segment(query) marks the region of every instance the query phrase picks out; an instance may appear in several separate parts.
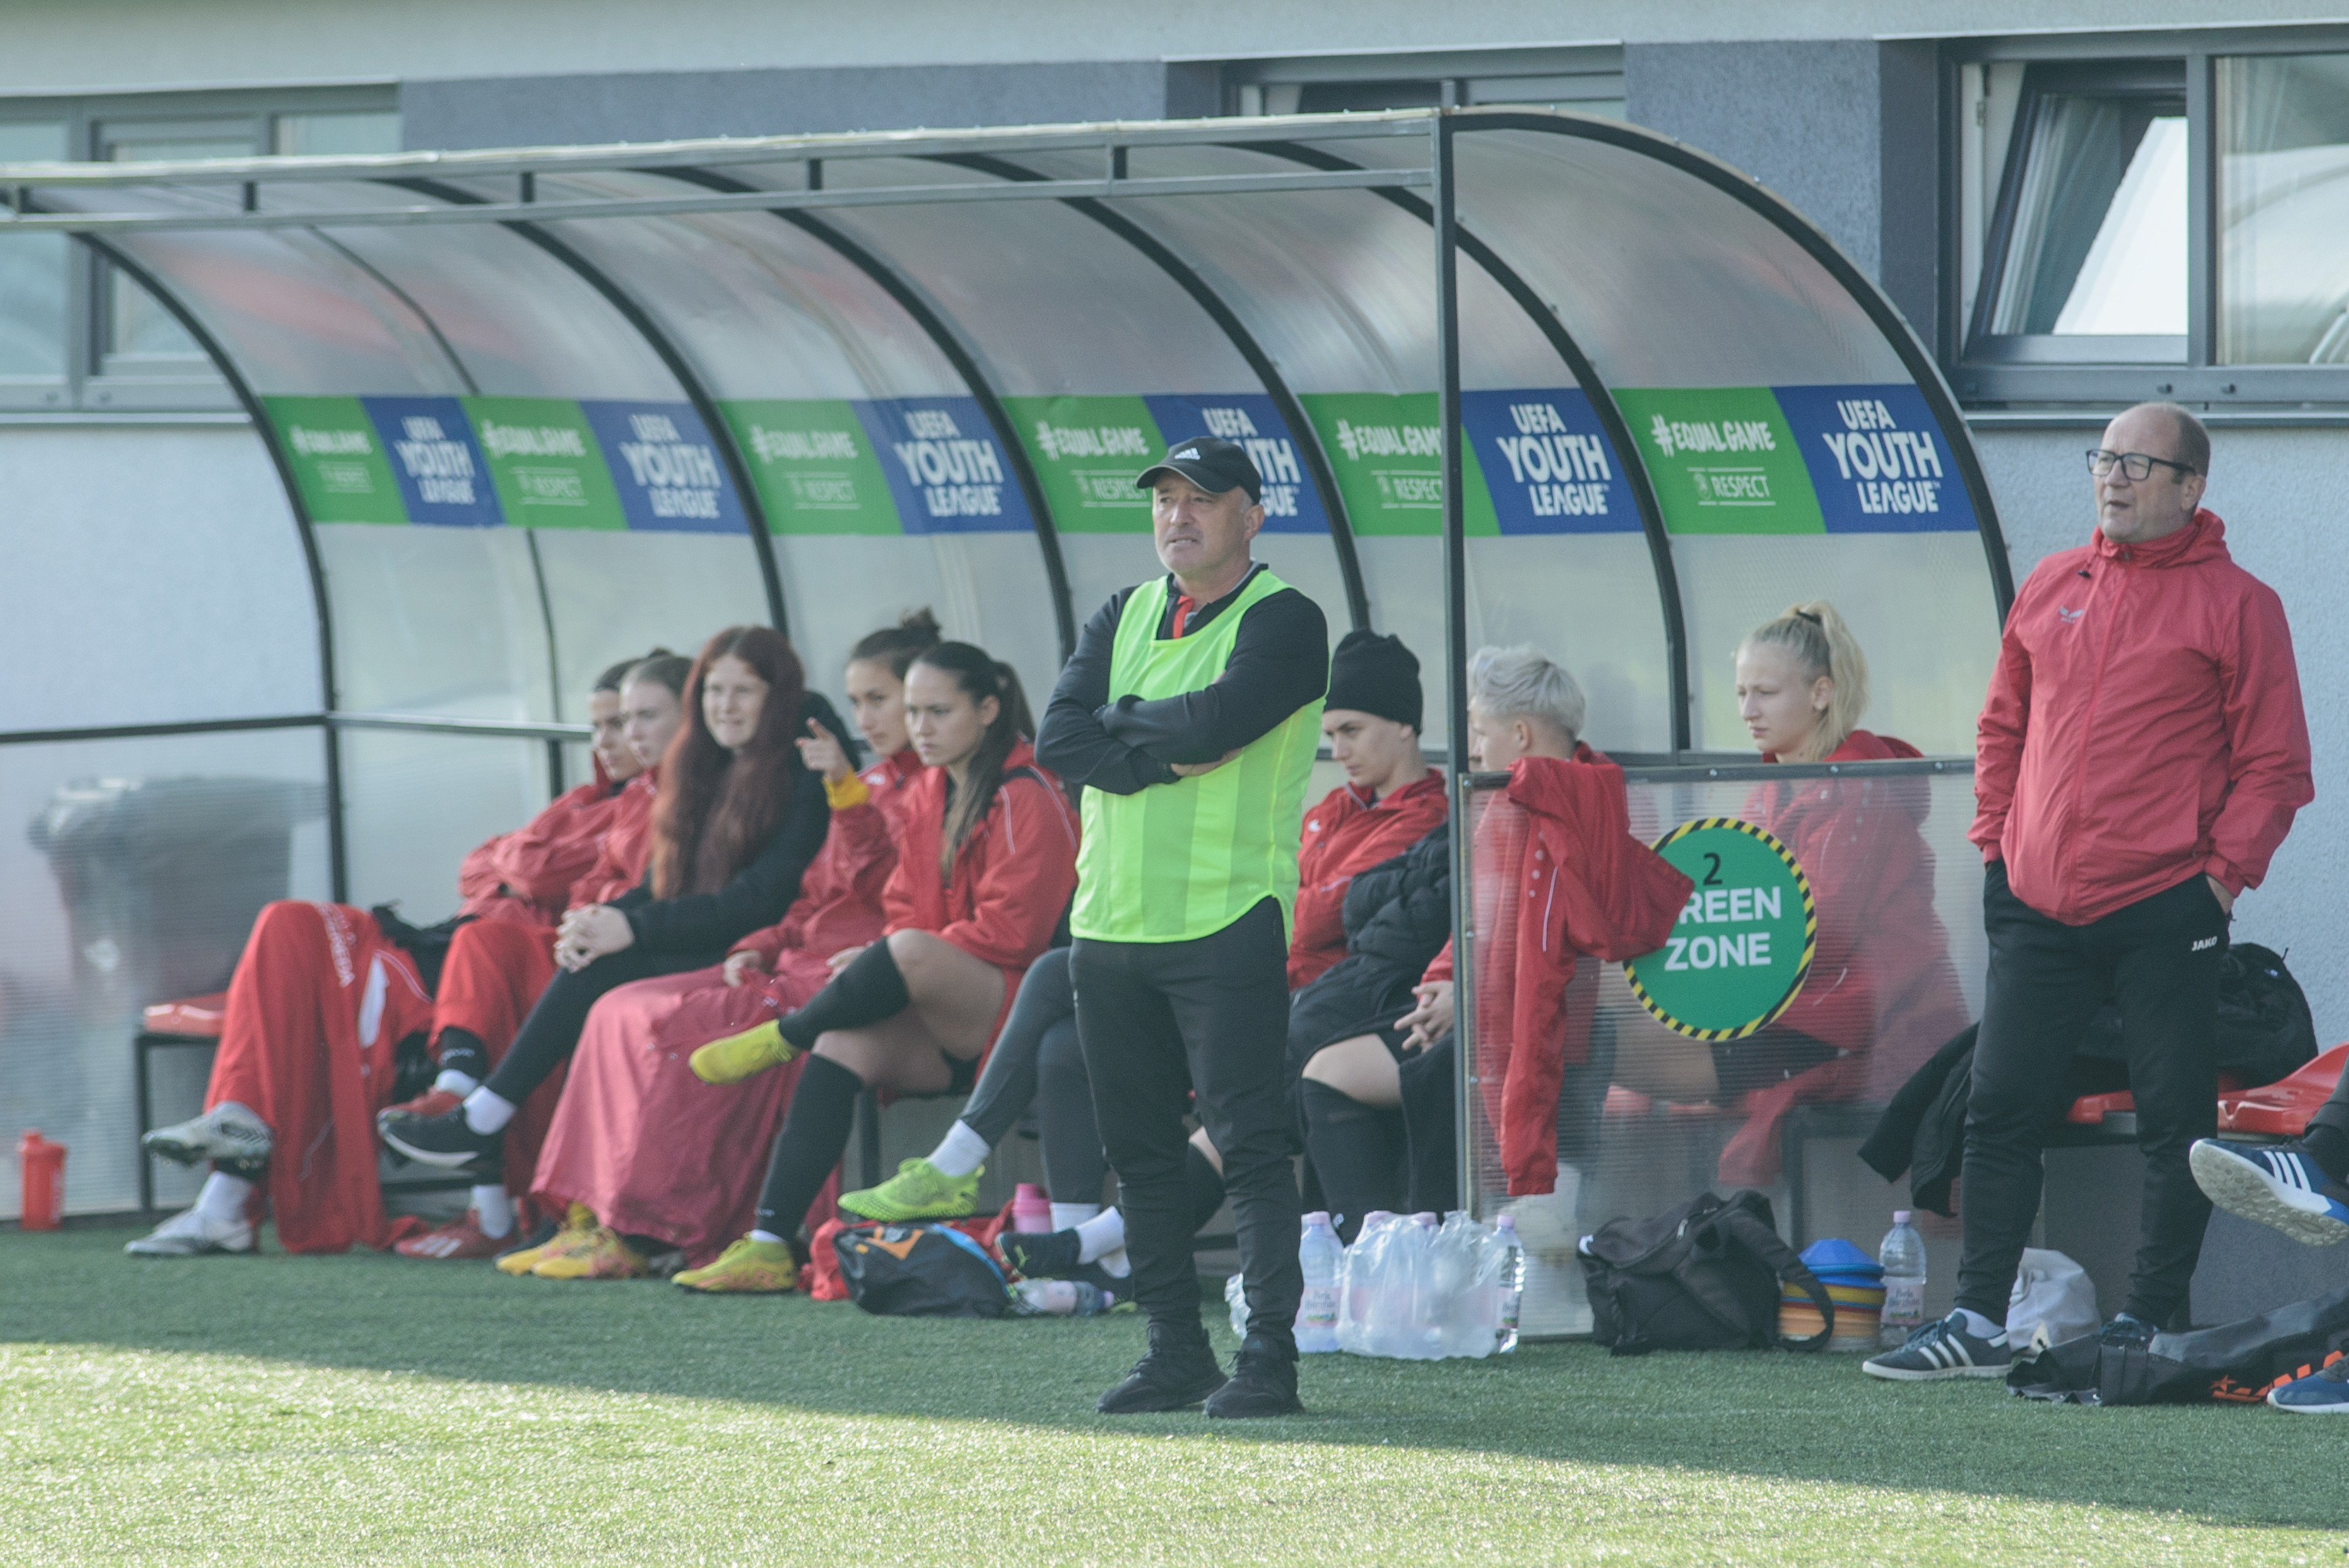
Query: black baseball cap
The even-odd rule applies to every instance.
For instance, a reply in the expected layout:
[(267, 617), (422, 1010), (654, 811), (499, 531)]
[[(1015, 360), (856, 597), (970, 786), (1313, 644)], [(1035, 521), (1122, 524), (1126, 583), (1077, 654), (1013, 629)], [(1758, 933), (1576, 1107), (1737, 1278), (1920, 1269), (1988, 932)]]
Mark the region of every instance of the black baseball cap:
[(1204, 436), (1174, 443), (1161, 461), (1142, 472), (1136, 482), (1136, 489), (1150, 490), (1159, 473), (1172, 472), (1185, 478), (1207, 493), (1220, 495), (1238, 487), (1246, 490), (1252, 502), (1261, 502), (1262, 481), (1258, 469), (1241, 445), (1223, 438)]

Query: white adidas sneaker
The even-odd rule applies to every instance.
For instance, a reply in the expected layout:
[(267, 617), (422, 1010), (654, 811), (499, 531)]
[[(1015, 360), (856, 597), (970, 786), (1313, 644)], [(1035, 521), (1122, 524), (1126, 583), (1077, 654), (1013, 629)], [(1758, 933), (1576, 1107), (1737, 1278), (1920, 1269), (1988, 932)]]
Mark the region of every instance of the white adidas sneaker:
[(218, 1253), (248, 1254), (255, 1251), (254, 1226), (242, 1219), (227, 1222), (206, 1217), (200, 1210), (192, 1208), (161, 1222), (150, 1234), (127, 1243), (125, 1250), (129, 1255), (146, 1257), (184, 1257)]
[(268, 1125), (252, 1109), (235, 1101), (224, 1101), (194, 1119), (144, 1133), (140, 1140), (143, 1150), (190, 1166), (208, 1161), (256, 1161), (266, 1160), (274, 1148), (274, 1136)]

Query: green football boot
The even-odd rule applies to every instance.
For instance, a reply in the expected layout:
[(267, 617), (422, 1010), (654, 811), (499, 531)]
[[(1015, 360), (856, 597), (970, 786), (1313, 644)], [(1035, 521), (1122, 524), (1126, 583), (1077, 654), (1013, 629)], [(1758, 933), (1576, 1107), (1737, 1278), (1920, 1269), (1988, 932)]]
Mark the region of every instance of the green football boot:
[(896, 1175), (874, 1188), (843, 1194), (838, 1201), (840, 1209), (865, 1219), (888, 1222), (968, 1217), (975, 1212), (978, 1185), (984, 1165), (964, 1177), (947, 1177), (925, 1158), (904, 1160)]

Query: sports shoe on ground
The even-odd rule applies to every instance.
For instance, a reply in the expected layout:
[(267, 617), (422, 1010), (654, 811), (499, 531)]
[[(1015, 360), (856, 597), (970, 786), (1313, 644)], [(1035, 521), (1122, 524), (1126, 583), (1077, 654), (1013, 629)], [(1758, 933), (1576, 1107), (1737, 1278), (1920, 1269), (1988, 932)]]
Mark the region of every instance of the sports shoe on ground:
[(2266, 1400), (2271, 1407), (2292, 1413), (2313, 1414), (2349, 1414), (2349, 1359), (2341, 1360), (2308, 1376), (2270, 1390)]
[(583, 1242), (555, 1255), (542, 1254), (530, 1272), (533, 1277), (556, 1280), (605, 1280), (643, 1278), (648, 1272), (646, 1257), (606, 1226), (598, 1225)]
[(1123, 1381), (1101, 1396), (1096, 1409), (1105, 1415), (1178, 1411), (1199, 1404), (1227, 1383), (1201, 1326), (1152, 1322), (1148, 1326), (1150, 1349)]
[(837, 1202), (843, 1211), (864, 1219), (889, 1222), (967, 1217), (974, 1212), (978, 1181), (984, 1166), (959, 1179), (944, 1174), (926, 1158), (916, 1157), (902, 1161), (897, 1174), (875, 1187), (842, 1194)]
[(127, 1243), (125, 1250), (129, 1255), (143, 1257), (184, 1257), (215, 1253), (249, 1254), (255, 1251), (254, 1227), (245, 1220), (225, 1222), (209, 1219), (193, 1207), (163, 1222), (150, 1234)]
[(2251, 1145), (2201, 1139), (2189, 1150), (2189, 1164), (2198, 1184), (2217, 1206), (2270, 1227), (2305, 1245), (2331, 1245), (2349, 1238), (2349, 1189), (2333, 1181), (2297, 1141), (2275, 1145)]
[(379, 1131), (388, 1119), (402, 1118), (430, 1119), (443, 1115), (461, 1105), (461, 1097), (439, 1088), (428, 1088), (425, 1092), (401, 1104), (385, 1108), (376, 1115)]
[(1046, 1233), (1004, 1232), (998, 1236), (998, 1245), (1005, 1258), (1019, 1274), (1030, 1279), (1075, 1278), (1081, 1267), (1081, 1240), (1077, 1231), (1072, 1228)]
[(512, 1240), (511, 1232), (505, 1236), (492, 1238), (481, 1229), (478, 1209), (469, 1208), (461, 1217), (426, 1233), (394, 1243), (394, 1252), (403, 1257), (435, 1260), (471, 1260), (493, 1257)]
[(679, 1287), (706, 1294), (779, 1294), (792, 1292), (796, 1286), (796, 1270), (790, 1246), (785, 1243), (761, 1242), (746, 1236), (730, 1244), (715, 1262), (700, 1269), (682, 1271), (672, 1276), (672, 1283)]
[(2149, 1344), (2159, 1331), (2156, 1325), (2124, 1310), (2101, 1326), (2098, 1332), (2099, 1343), (2108, 1346), (2142, 1346)]
[(543, 1227), (543, 1233), (528, 1243), (510, 1248), (497, 1256), (496, 1266), (502, 1273), (516, 1276), (528, 1275), (539, 1262), (590, 1243), (598, 1222), (586, 1205), (575, 1202), (570, 1204), (565, 1221), (559, 1226)]
[(1939, 1380), (1961, 1377), (2000, 1377), (2005, 1375), (2012, 1359), (2003, 1327), (1988, 1339), (1968, 1331), (1963, 1316), (1954, 1311), (1949, 1317), (1927, 1324), (1911, 1334), (1901, 1346), (1864, 1361), (1862, 1370), (1871, 1376), (1890, 1380)]
[(688, 1063), (697, 1077), (712, 1085), (729, 1085), (743, 1081), (759, 1073), (787, 1063), (799, 1054), (797, 1048), (783, 1039), (775, 1022), (771, 1019), (744, 1031), (704, 1045), (693, 1053)]
[(443, 1168), (480, 1167), (502, 1158), (503, 1133), (487, 1134), (472, 1131), (460, 1107), (429, 1119), (403, 1113), (388, 1113), (378, 1120), (378, 1130), (385, 1143), (411, 1161)]
[(270, 1128), (251, 1109), (233, 1101), (224, 1101), (195, 1118), (143, 1134), (140, 1140), (143, 1150), (189, 1166), (210, 1161), (256, 1162), (268, 1159), (274, 1140)]
[(1236, 1354), (1231, 1377), (1206, 1400), (1205, 1414), (1211, 1418), (1259, 1418), (1302, 1413), (1303, 1408), (1297, 1393), (1297, 1355), (1293, 1342), (1283, 1344), (1261, 1335), (1249, 1335)]

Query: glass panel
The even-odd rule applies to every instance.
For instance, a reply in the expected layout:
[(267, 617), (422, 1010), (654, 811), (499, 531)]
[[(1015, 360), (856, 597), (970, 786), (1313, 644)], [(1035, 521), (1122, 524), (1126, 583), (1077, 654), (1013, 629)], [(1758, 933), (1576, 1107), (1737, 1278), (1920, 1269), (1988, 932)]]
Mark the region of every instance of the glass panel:
[[(143, 1006), (224, 988), (254, 914), (271, 899), (328, 896), (323, 741), (316, 729), (0, 747), (0, 1124), (36, 1128), (69, 1148), (64, 1202), (69, 1212), (123, 1211), (137, 1205), (135, 1102), (129, 1047)], [(177, 1119), (201, 1109), (203, 1052), (164, 1052), (154, 1057), (158, 1121)], [(17, 1214), (17, 1183), (0, 1183), (0, 1216)], [(199, 1178), (191, 1174), (158, 1191), (183, 1200)]]
[[(61, 377), (65, 372), (67, 238), (60, 233), (0, 237), (0, 377)], [(67, 155), (66, 128), (57, 122), (0, 123), (0, 162), (64, 160)]]
[(559, 655), (554, 693), (556, 717), (569, 722), (585, 722), (585, 694), (600, 671), (620, 659), (642, 655), (657, 644), (690, 657), (709, 636), (730, 624), (766, 624), (768, 610), (762, 578), (740, 535), (646, 531), (586, 531), (536, 530), (528, 538), (536, 552), (554, 620)]
[(2220, 268), (2219, 359), (2224, 363), (2349, 364), (2349, 265), (2341, 242), (2349, 208), (2349, 53), (2319, 56), (2230, 58), (2218, 61)]
[(360, 908), (397, 900), (408, 919), (425, 925), (456, 912), (456, 872), (464, 855), (485, 840), (523, 824), (551, 799), (544, 741), (350, 729), (339, 735), (350, 901)]
[(554, 720), (549, 641), (527, 531), (408, 525), (321, 524), (315, 530), (332, 598), (336, 671), (341, 709), (537, 721)]
[[(106, 354), (148, 359), (202, 359), (202, 350), (164, 308), (130, 277), (108, 268), (108, 306), (104, 342)], [(108, 128), (102, 136), (107, 156), (110, 160), (169, 160), (251, 157), (256, 150), (249, 129), (231, 121), (208, 134), (193, 127), (151, 129)]]
[[(1813, 777), (1782, 781), (1707, 781), (1680, 774), (1635, 775), (1628, 792), (1632, 832), (1648, 841), (1695, 818), (1740, 817), (1774, 833), (1804, 868), (1817, 916), (1816, 951), (1801, 988), (1775, 1020), (1729, 1046), (1708, 1046), (1663, 1027), (1632, 994), (1622, 965), (1580, 959), (1568, 995), (1568, 1036), (1586, 1061), (1567, 1067), (1557, 1110), (1557, 1191), (1511, 1199), (1489, 1109), (1506, 1079), (1508, 986), (1485, 980), (1476, 992), (1482, 1083), (1468, 1085), (1468, 1206), (1482, 1218), (1512, 1212), (1529, 1254), (1522, 1321), (1528, 1334), (1585, 1333), (1590, 1325), (1574, 1242), (1611, 1216), (1655, 1214), (1709, 1190), (1762, 1189), (1795, 1246), (1838, 1234), (1872, 1248), (1891, 1207), (1909, 1205), (1904, 1184), (1888, 1185), (1852, 1153), (1884, 1101), (1930, 1054), (1978, 1015), (1986, 954), (1980, 916), (1981, 858), (1963, 839), (1973, 808), (1971, 774), (1961, 768), (1942, 775)], [(1482, 789), (1472, 799), (1475, 971), (1494, 972), (1516, 948), (1509, 870), (1492, 856), (1521, 807)], [(1754, 961), (1747, 937), (1769, 923), (1738, 910), (1733, 878), (1710, 925), (1685, 915), (1674, 931), (1684, 969), (1752, 967), (1754, 989), (1784, 994), (1770, 974), (1785, 945)], [(1956, 1225), (1927, 1215), (1932, 1312), (1947, 1311), (1954, 1276)], [(1675, 996), (1659, 983), (1651, 993), (1669, 1009)]]
[(2187, 128), (2182, 105), (2143, 97), (2046, 93), (2034, 99), (2017, 187), (2010, 195), (2011, 229), (2000, 280), (1985, 325), (1992, 335), (2183, 335), (2187, 330)]
[(394, 153), (401, 150), (401, 121), (398, 111), (368, 111), (365, 112), (331, 112), (278, 115), (274, 121), (274, 152), (282, 155), (336, 156)]

